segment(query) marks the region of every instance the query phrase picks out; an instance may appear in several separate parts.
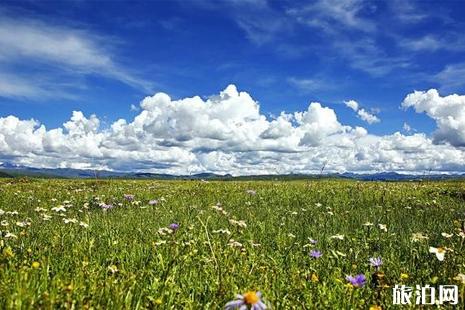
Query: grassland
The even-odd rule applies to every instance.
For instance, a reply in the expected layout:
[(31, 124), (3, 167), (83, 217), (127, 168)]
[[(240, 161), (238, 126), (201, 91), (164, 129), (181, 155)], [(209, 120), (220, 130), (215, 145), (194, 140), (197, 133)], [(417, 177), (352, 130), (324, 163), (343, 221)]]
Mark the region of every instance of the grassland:
[[(181, 309), (220, 309), (237, 294), (252, 290), (262, 291), (264, 303), (274, 309), (367, 309), (374, 304), (386, 309), (393, 308), (391, 289), (394, 284), (455, 284), (460, 286), (460, 304), (464, 305), (463, 284), (457, 280), (457, 275), (465, 272), (464, 237), (463, 224), (465, 220), (465, 182), (396, 183), (341, 181), (336, 180), (304, 181), (205, 182), (195, 181), (165, 181), (0, 179), (0, 308), (4, 309), (57, 308), (135, 309), (140, 308)], [(346, 276), (362, 273), (367, 277), (367, 284), (358, 288), (347, 284)], [(445, 260), (440, 261), (429, 250), (430, 246), (446, 248)], [(377, 273), (368, 261), (372, 257), (381, 257), (383, 262)], [(311, 250), (319, 250), (323, 255), (316, 259), (308, 255)]]

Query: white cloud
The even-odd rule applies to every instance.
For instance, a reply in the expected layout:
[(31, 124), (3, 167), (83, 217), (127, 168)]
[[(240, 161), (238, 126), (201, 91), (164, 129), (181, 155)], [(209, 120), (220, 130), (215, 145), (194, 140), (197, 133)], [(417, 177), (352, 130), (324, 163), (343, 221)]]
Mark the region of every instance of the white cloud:
[(412, 129), (410, 125), (408, 123), (404, 122), (403, 125), (403, 127), (402, 127), (404, 131), (408, 133), (412, 131)]
[[(49, 129), (34, 120), (21, 120), (14, 116), (0, 117), (0, 161), (11, 161), (19, 164), (42, 167), (98, 168), (182, 174), (205, 172), (240, 174), (299, 173), (317, 173), (324, 164), (327, 172), (342, 171), (366, 172), (383, 171), (421, 172), (425, 170), (442, 171), (465, 171), (465, 150), (446, 144), (436, 144), (423, 133), (405, 135), (398, 133), (382, 136), (369, 134), (365, 128), (341, 124), (334, 110), (315, 102), (310, 103), (306, 110), (289, 113), (282, 112), (277, 118), (267, 119), (260, 111), (259, 105), (248, 93), (239, 91), (233, 84), (216, 95), (205, 100), (198, 96), (173, 101), (168, 94), (160, 93), (144, 98), (140, 104), (140, 112), (131, 120), (119, 119), (105, 129), (100, 128), (100, 121), (96, 115), (86, 116), (80, 111), (73, 112), (72, 117), (59, 128)], [(426, 110), (434, 118), (462, 115), (461, 104), (462, 97), (440, 98), (431, 94), (423, 99), (424, 92), (407, 97), (405, 106), (414, 106), (420, 111)], [(443, 108), (433, 111), (436, 104), (428, 103), (431, 99), (448, 101), (447, 114)], [(440, 133), (454, 130), (450, 127), (441, 127)]]
[(452, 90), (463, 87), (465, 84), (463, 77), (465, 76), (465, 62), (461, 62), (463, 63), (458, 63), (446, 65), (445, 68), (435, 75), (431, 81), (438, 82), (440, 86), (440, 90), (448, 90), (446, 91)]
[[(0, 63), (4, 72), (0, 77), (0, 96), (7, 97), (16, 97), (37, 98), (54, 96), (61, 97), (67, 93), (60, 88), (62, 76), (51, 79), (53, 70), (57, 68), (61, 74), (69, 77), (74, 75), (81, 76), (85, 74), (98, 75), (113, 79), (134, 87), (141, 88), (147, 91), (152, 88), (151, 83), (139, 78), (128, 69), (116, 61), (112, 51), (114, 44), (108, 38), (102, 37), (85, 30), (51, 24), (37, 20), (20, 18), (14, 19), (0, 14)], [(48, 70), (45, 78), (32, 78), (30, 70), (32, 64), (46, 65)], [(36, 80), (41, 80), (40, 84)], [(8, 75), (11, 79), (6, 78)]]
[(358, 105), (359, 106), (357, 102), (354, 100), (350, 100), (348, 101), (344, 101), (345, 105), (355, 111), (359, 110), (358, 109)]
[(362, 16), (363, 10), (367, 8), (367, 4), (360, 0), (319, 0), (300, 8), (295, 8), (289, 9), (287, 13), (295, 18), (300, 22), (311, 26), (315, 26), (320, 28), (327, 32), (332, 33), (335, 27), (339, 27), (347, 29), (353, 29), (364, 32), (371, 32), (376, 30), (376, 25), (370, 20)]
[(380, 122), (380, 120), (377, 116), (372, 114), (368, 112), (365, 109), (361, 108), (363, 109), (359, 109), (357, 112), (358, 117), (363, 120), (370, 124)]
[(347, 100), (349, 101), (344, 101), (345, 105), (350, 108), (354, 111), (357, 112), (357, 116), (364, 121), (365, 121), (370, 124), (380, 122), (380, 119), (375, 115), (366, 111), (365, 109), (361, 108), (359, 108), (359, 103), (354, 100)]
[(417, 113), (425, 113), (430, 117), (436, 121), (437, 129), (434, 134), (434, 143), (440, 143), (447, 142), (454, 146), (465, 147), (465, 96), (462, 96), (455, 94), (443, 97), (439, 95), (438, 91), (434, 89), (431, 89), (427, 91), (416, 91), (406, 96), (401, 106), (405, 108), (413, 107)]
[(287, 81), (290, 85), (298, 89), (303, 92), (311, 92), (313, 91), (332, 88), (332, 87), (329, 82), (321, 78), (303, 79), (298, 78), (294, 77), (291, 77), (287, 79)]

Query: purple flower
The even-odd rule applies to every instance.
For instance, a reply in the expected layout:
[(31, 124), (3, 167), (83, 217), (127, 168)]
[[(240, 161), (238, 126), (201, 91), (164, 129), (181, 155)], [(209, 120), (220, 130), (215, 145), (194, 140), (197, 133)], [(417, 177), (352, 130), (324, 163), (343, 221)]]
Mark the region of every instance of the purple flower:
[(176, 223), (173, 223), (169, 225), (169, 228), (174, 231), (178, 230), (180, 225)]
[(134, 199), (134, 195), (128, 194), (124, 194), (124, 198), (129, 201), (132, 201)]
[(364, 274), (359, 274), (354, 277), (349, 275), (350, 276), (346, 276), (346, 280), (355, 287), (362, 287), (364, 286), (366, 282), (366, 278)]
[(114, 208), (114, 206), (110, 204), (106, 204), (102, 203), (104, 204), (100, 204), (101, 209), (105, 211), (110, 209)]
[(373, 257), (369, 259), (370, 264), (371, 266), (377, 268), (375, 269), (379, 269), (379, 268), (383, 263), (381, 257)]
[(323, 254), (322, 255), (321, 251), (317, 250), (311, 250), (309, 254), (309, 256), (316, 259), (320, 258)]
[(147, 203), (150, 205), (157, 205), (158, 204), (158, 200), (151, 200)]

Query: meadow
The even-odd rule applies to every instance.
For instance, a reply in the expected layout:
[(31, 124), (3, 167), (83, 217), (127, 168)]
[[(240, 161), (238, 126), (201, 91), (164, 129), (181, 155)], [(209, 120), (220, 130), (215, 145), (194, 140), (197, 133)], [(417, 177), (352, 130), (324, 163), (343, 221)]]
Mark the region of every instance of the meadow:
[[(399, 309), (392, 302), (392, 288), (395, 284), (416, 285), (454, 284), (459, 286), (459, 305), (464, 305), (465, 259), (464, 251), (465, 181), (434, 182), (364, 182), (339, 180), (269, 181), (197, 181), (14, 179), (0, 179), (0, 309), (221, 309), (238, 294), (261, 291), (262, 302), (272, 309)], [(363, 283), (351, 281), (348, 277), (363, 274), (366, 279)]]

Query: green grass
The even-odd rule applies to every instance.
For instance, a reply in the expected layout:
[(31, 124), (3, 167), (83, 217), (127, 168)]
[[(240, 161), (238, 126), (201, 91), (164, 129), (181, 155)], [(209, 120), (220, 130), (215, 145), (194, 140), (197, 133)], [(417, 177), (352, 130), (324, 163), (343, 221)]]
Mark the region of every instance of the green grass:
[[(394, 284), (460, 284), (460, 302), (463, 306), (463, 285), (452, 279), (459, 273), (465, 273), (464, 239), (458, 235), (465, 218), (465, 182), (391, 183), (326, 180), (318, 181), (256, 181), (252, 182), (148, 181), (0, 179), (0, 208), (5, 213), (0, 215), (2, 235), (0, 242), (0, 309), (61, 308), (133, 309), (142, 308), (179, 309), (220, 309), (237, 294), (252, 290), (261, 290), (265, 302), (274, 309), (368, 309), (370, 305), (379, 304), (385, 309), (393, 308), (391, 291)], [(372, 286), (371, 279), (374, 269), (369, 265), (368, 258), (382, 256), (384, 277), (378, 287)], [(369, 281), (363, 288), (348, 287), (345, 275), (364, 273)], [(440, 262), (428, 251), (430, 246), (450, 248), (444, 261)], [(171, 223), (180, 223), (180, 228), (175, 233), (163, 235), (158, 231)], [(418, 232), (428, 235), (428, 240), (417, 242), (411, 240), (412, 234)], [(312, 248), (323, 251), (323, 257), (313, 260), (308, 254)], [(113, 204), (116, 208), (106, 211), (100, 209), (98, 202)], [(68, 201), (66, 212), (55, 212), (50, 209), (64, 204)], [(230, 224), (230, 219), (243, 220), (247, 227)], [(123, 194), (135, 194), (134, 201), (125, 200)], [(344, 234), (344, 240), (330, 239), (335, 234)], [(148, 203), (153, 198), (161, 202), (151, 207)], [(79, 222), (65, 224), (63, 219), (75, 219)], [(387, 224), (387, 233), (379, 228), (378, 224)], [(310, 245), (309, 237), (318, 240), (317, 245)], [(409, 279), (400, 280), (401, 273), (409, 274)], [(224, 209), (224, 213), (212, 207), (218, 204)], [(443, 232), (453, 234), (451, 238), (442, 237)], [(231, 238), (242, 245), (231, 246)], [(227, 229), (231, 234), (213, 232)], [(48, 220), (43, 220), (43, 213), (52, 217)], [(32, 267), (33, 261), (41, 265), (37, 268)], [(247, 190), (255, 190), (257, 195), (249, 194)], [(18, 236), (6, 238), (7, 232)], [(374, 226), (362, 226), (369, 221)]]

